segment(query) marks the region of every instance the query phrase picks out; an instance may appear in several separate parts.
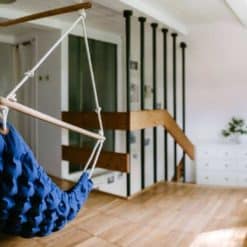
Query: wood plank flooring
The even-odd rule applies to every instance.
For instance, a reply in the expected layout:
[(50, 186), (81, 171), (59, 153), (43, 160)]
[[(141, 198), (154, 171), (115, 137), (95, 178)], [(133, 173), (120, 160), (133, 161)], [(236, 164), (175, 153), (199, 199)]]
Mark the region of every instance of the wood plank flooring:
[[(128, 201), (98, 192), (92, 192), (86, 205), (81, 211), (76, 219), (72, 222), (63, 230), (48, 237), (42, 238), (37, 238), (30, 240), (2, 235), (0, 237), (0, 247), (7, 247), (105, 247), (119, 246), (142, 247), (220, 247), (247, 247), (247, 190), (243, 189), (217, 188), (192, 185), (172, 184), (167, 184), (163, 183), (156, 186), (133, 199)], [(60, 186), (66, 188), (71, 184), (64, 182)]]

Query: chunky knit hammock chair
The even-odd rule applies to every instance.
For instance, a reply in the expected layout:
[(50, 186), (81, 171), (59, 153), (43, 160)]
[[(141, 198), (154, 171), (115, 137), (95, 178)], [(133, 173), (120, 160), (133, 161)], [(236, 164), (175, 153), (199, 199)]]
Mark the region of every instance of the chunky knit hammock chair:
[[(0, 105), (2, 122), (0, 124), (2, 128), (0, 136), (0, 231), (5, 233), (29, 238), (38, 236), (39, 237), (48, 235), (63, 228), (67, 222), (73, 219), (85, 202), (93, 186), (91, 177), (95, 167), (105, 139), (102, 125), (101, 110), (99, 106), (91, 58), (89, 48), (85, 21), (86, 15), (84, 10), (79, 11), (79, 17), (73, 24), (34, 67), (33, 69), (26, 73), (24, 77), (16, 87), (10, 92), (6, 98), (0, 98)], [(37, 111), (16, 102), (16, 93), (30, 77), (33, 77), (37, 69), (62, 42), (68, 35), (80, 22), (82, 24), (89, 66), (97, 113), (100, 129), (99, 133), (95, 133), (69, 124)], [(39, 165), (30, 149), (21, 136), (14, 127), (7, 122), (7, 118), (9, 109), (13, 109), (63, 128), (71, 130), (93, 138), (97, 140), (96, 144), (81, 176), (77, 184), (70, 190), (66, 192), (60, 190), (47, 175), (45, 170)], [(90, 173), (86, 172), (91, 165)]]

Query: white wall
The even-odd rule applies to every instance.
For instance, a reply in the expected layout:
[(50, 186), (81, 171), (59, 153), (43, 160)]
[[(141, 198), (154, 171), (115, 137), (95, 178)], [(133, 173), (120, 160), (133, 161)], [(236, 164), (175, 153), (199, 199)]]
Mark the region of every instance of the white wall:
[[(59, 47), (47, 60), (40, 68), (37, 74), (38, 78), (38, 110), (60, 119), (61, 117), (61, 83), (62, 71), (61, 66), (62, 62), (61, 57), (61, 47)], [(39, 121), (38, 124), (38, 145), (39, 155), (38, 153), (39, 160), (42, 165), (47, 171), (50, 174), (56, 176), (61, 176), (61, 129), (53, 126), (49, 124)], [(61, 32), (54, 30), (50, 31), (40, 31), (35, 34), (38, 44), (38, 58), (41, 58), (61, 35)], [(39, 80), (40, 75), (43, 80)], [(47, 75), (50, 79), (46, 80)]]
[[(247, 85), (247, 64), (246, 60), (247, 48), (247, 30), (237, 22), (231, 23), (216, 23), (205, 25), (194, 25), (191, 29), (190, 34), (187, 38), (188, 43), (187, 56), (187, 120), (188, 134), (192, 139), (196, 145), (203, 144), (210, 144), (222, 142), (224, 141), (220, 133), (232, 116), (238, 116), (247, 120), (247, 112), (245, 108), (247, 101), (246, 97)], [(188, 175), (193, 179), (193, 172), (188, 171)]]

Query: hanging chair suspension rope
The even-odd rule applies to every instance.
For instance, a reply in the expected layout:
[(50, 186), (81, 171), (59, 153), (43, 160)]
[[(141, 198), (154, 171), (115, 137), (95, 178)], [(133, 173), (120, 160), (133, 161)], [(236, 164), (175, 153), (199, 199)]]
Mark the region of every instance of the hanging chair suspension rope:
[(87, 32), (85, 21), (86, 17), (86, 13), (84, 9), (79, 12), (79, 13), (81, 17), (83, 30), (84, 34), (84, 39), (86, 48), (86, 52), (89, 65), (91, 79), (94, 95), (96, 107), (96, 111), (100, 127), (100, 132), (99, 132), (103, 137), (104, 133), (102, 119), (101, 113), (101, 109), (99, 105), (98, 96), (97, 92), (95, 79), (93, 67), (92, 62), (89, 45), (88, 41), (88, 37)]
[(53, 124), (63, 128), (71, 130), (90, 137), (101, 140), (105, 139), (103, 130), (102, 121), (100, 113), (100, 109), (98, 101), (93, 71), (88, 43), (89, 42), (85, 41), (87, 51), (87, 55), (90, 62), (90, 73), (91, 75), (94, 94), (96, 105), (96, 111), (99, 119), (100, 129), (100, 135), (83, 129), (54, 118), (25, 106), (11, 101), (16, 101), (16, 94), (19, 89), (27, 82), (29, 78), (33, 77), (35, 73), (38, 69), (46, 60), (52, 53), (81, 21), (83, 21), (83, 29), (86, 41), (87, 35), (85, 24), (85, 11), (82, 11), (82, 14), (78, 18), (71, 26), (59, 39), (40, 60), (30, 71), (26, 72), (24, 77), (11, 92), (7, 95), (6, 99), (1, 97), (0, 104), (6, 107), (1, 108), (3, 117), (4, 129), (6, 129), (6, 120), (8, 112), (6, 106), (13, 109), (31, 116), (36, 117), (42, 120)]
[(39, 68), (46, 60), (52, 53), (62, 42), (69, 34), (72, 30), (76, 27), (83, 17), (81, 15), (72, 25), (61, 37), (50, 49), (40, 60), (31, 70), (25, 73), (25, 76), (17, 85), (7, 96), (7, 99), (11, 99), (12, 100), (16, 98), (16, 92), (27, 82), (29, 78), (33, 77), (35, 73)]
[(97, 141), (97, 142), (94, 147), (92, 152), (87, 162), (83, 171), (83, 173), (87, 171), (92, 161), (95, 156), (95, 154), (97, 150), (98, 146), (99, 148), (100, 142), (101, 141)]
[[(79, 11), (79, 17), (65, 33), (59, 39), (48, 51), (40, 60), (30, 71), (26, 72), (24, 77), (17, 85), (7, 96), (6, 98), (0, 97), (0, 109), (2, 112), (3, 126), (5, 131), (7, 128), (7, 121), (8, 109), (10, 108), (23, 113), (39, 119), (53, 124), (62, 128), (68, 129), (98, 140), (95, 145), (93, 150), (88, 160), (83, 173), (88, 169), (92, 162), (91, 170), (89, 175), (90, 179), (92, 175), (95, 168), (105, 140), (102, 119), (101, 112), (101, 108), (99, 104), (94, 73), (91, 56), (89, 47), (88, 38), (85, 20), (86, 18), (86, 14), (85, 9)], [(90, 74), (95, 103), (96, 105), (96, 111), (100, 127), (99, 134), (94, 133), (70, 124), (45, 114), (28, 107), (16, 102), (16, 94), (19, 89), (27, 82), (29, 78), (34, 77), (35, 73), (38, 69), (69, 34), (80, 22), (82, 22), (87, 58), (89, 65)]]
[[(99, 129), (99, 134), (104, 137), (104, 132), (101, 113), (101, 108), (99, 105), (98, 95), (97, 93), (95, 77), (92, 62), (90, 50), (88, 40), (87, 30), (85, 21), (86, 19), (86, 13), (84, 9), (79, 11), (79, 15), (83, 18), (81, 18), (85, 44), (87, 57), (90, 72), (91, 82), (93, 90), (95, 103), (96, 105), (96, 111), (99, 123), (100, 131)], [(94, 157), (93, 163), (91, 167), (91, 172), (90, 170), (89, 178), (91, 178), (95, 169), (100, 154), (102, 150), (105, 139), (102, 140), (101, 138), (95, 145), (95, 147), (84, 170), (84, 172), (88, 169), (89, 165), (92, 161), (93, 157)]]
[(97, 162), (99, 158), (99, 156), (101, 152), (103, 147), (104, 141), (100, 141), (100, 145), (98, 150), (97, 151), (96, 155), (95, 156), (94, 162), (91, 168), (90, 175), (89, 173), (89, 178), (91, 178), (95, 169), (95, 168), (97, 164)]
[(78, 10), (83, 9), (87, 9), (91, 8), (92, 4), (89, 2), (85, 3), (81, 3), (64, 7), (46, 11), (30, 15), (19, 18), (12, 20), (5, 21), (0, 23), (0, 27), (5, 27), (18, 24), (27, 22), (43, 18), (64, 14), (77, 11)]

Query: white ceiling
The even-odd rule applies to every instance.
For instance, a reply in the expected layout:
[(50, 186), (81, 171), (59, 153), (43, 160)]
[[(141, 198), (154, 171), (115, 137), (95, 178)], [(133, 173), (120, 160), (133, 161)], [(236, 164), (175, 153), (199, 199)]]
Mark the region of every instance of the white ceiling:
[[(123, 18), (121, 13), (111, 9), (98, 4), (94, 3), (92, 8), (87, 11), (87, 17), (88, 21), (92, 26), (96, 26), (100, 28), (104, 26), (109, 24), (110, 21), (114, 24), (110, 26), (109, 31), (116, 32), (118, 31), (120, 26), (123, 25)], [(71, 0), (16, 0), (18, 1), (10, 5), (0, 5), (0, 17), (1, 15), (1, 6), (8, 7), (13, 9), (17, 9), (26, 13), (34, 13), (43, 11), (48, 10), (53, 8), (57, 8), (76, 3), (79, 1)], [(39, 28), (38, 26), (30, 24), (23, 24), (11, 27), (3, 28), (1, 29), (1, 33), (18, 35), (19, 34), (25, 33), (28, 31), (32, 31), (33, 28)], [(54, 17), (59, 20), (71, 22), (74, 21), (77, 15), (76, 13), (67, 14)], [(19, 15), (15, 17), (20, 17)]]
[[(154, 0), (158, 7), (159, 6), (167, 9), (167, 10), (172, 12), (175, 17), (180, 19), (184, 23), (188, 26), (192, 24), (198, 24), (211, 23), (225, 21), (227, 22), (236, 21), (236, 19), (226, 4), (224, 0)], [(146, 1), (148, 0), (143, 0)]]
[[(143, 4), (150, 4), (161, 12), (168, 13), (173, 18), (184, 25), (189, 29), (190, 25), (197, 24), (211, 23), (223, 21), (228, 22), (236, 22), (237, 20), (230, 9), (226, 5), (224, 0), (152, 0), (132, 0), (128, 2), (134, 2), (138, 3), (139, 1)], [(122, 11), (129, 7), (124, 4), (128, 0), (93, 0), (93, 8), (88, 11), (88, 18), (94, 25), (98, 25), (99, 27), (112, 23), (112, 31), (117, 31), (123, 23)], [(32, 13), (59, 7), (71, 4), (78, 2), (78, 0), (17, 0), (16, 3), (9, 5), (0, 5), (0, 11), (2, 6), (6, 6), (27, 12), (31, 12)], [(56, 17), (65, 20), (70, 20), (76, 15), (72, 14)], [(136, 12), (137, 16), (142, 13)], [(16, 30), (14, 28), (6, 30)]]

